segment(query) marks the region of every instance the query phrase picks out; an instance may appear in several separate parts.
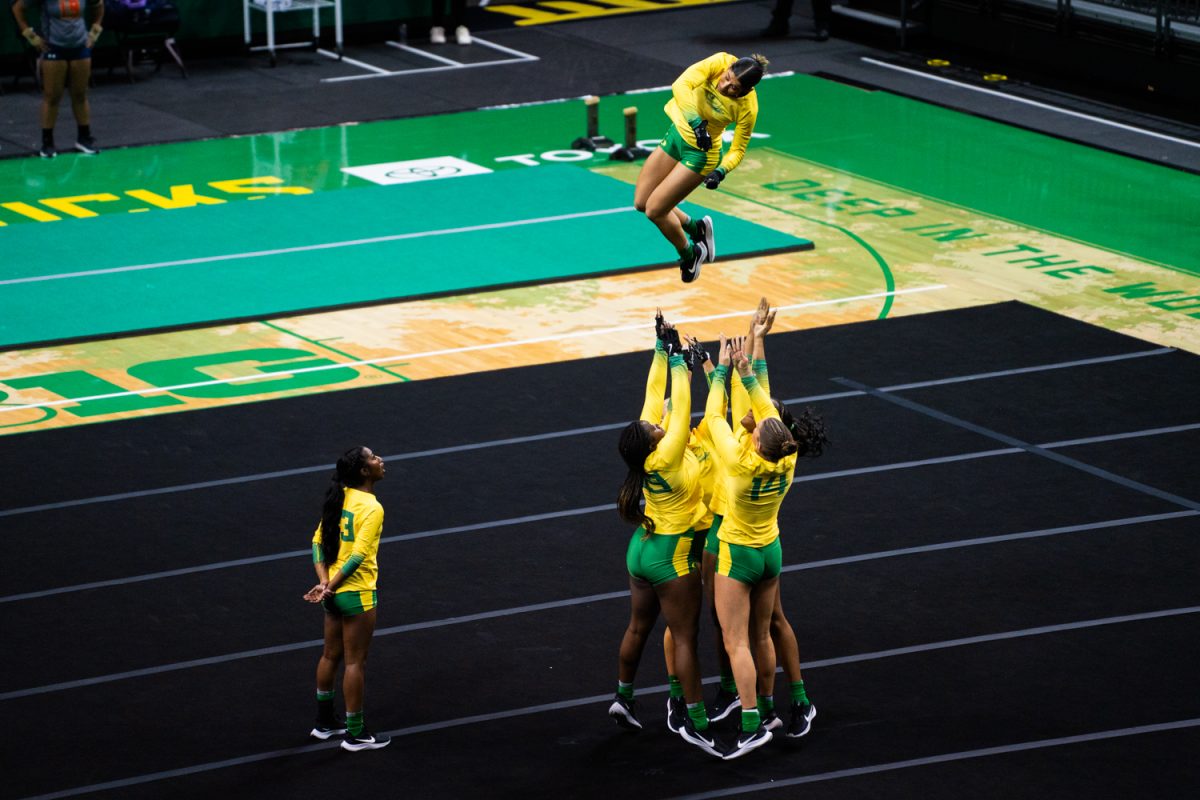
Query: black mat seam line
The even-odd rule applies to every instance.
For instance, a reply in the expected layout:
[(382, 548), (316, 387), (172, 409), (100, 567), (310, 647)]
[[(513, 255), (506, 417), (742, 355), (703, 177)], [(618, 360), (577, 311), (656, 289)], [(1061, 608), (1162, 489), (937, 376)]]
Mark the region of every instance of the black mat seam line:
[(831, 379), (836, 383), (863, 391), (875, 397), (924, 415), (973, 432), (1014, 447), (1018, 447), (1034, 455), (1051, 460), (1125, 487), (1192, 510), (1200, 510), (1200, 502), (1179, 496), (1062, 455), (1038, 446), (989, 429), (921, 404), (873, 388), (849, 379), (839, 377)]
[[(679, 269), (678, 262), (673, 261), (641, 266), (574, 274), (553, 278), (540, 278), (409, 295), (295, 309), (270, 310), (252, 315), (204, 320), (195, 322), (52, 339), (10, 343), (0, 342), (0, 349), (9, 352), (99, 342), (116, 341), (122, 339), (258, 322), (275, 321), (301, 316), (470, 295), (557, 284), (615, 276), (644, 273), (666, 268)], [(806, 244), (749, 251), (715, 259), (716, 263), (813, 250), (816, 246), (810, 242)]]
[(1200, 726), (1200, 717), (1152, 724), (1049, 739), (1037, 740), (892, 762), (796, 777), (774, 779), (767, 783), (759, 783), (672, 797), (668, 800), (707, 800), (806, 784), (952, 762), (1076, 744), (1084, 744), (1102, 740), (1174, 731)]
[[(317, 473), (332, 468), (332, 464), (317, 465), (181, 484), (0, 510), (0, 518), (98, 503), (111, 502), (185, 491), (208, 489), (240, 483)], [(1102, 364), (1148, 356), (1167, 355), (1178, 351), (1172, 348), (1158, 348), (1151, 350), (982, 373), (879, 387), (878, 391), (887, 393), (1044, 371)], [(620, 429), (629, 423), (618, 422), (517, 437), (386, 455), (384, 461), (402, 461), (464, 452), (509, 445), (545, 441)], [(1189, 424), (1148, 429), (1094, 437), (1088, 437), (1044, 443), (1040, 446), (1049, 448), (1108, 441), (1116, 437), (1132, 437), (1190, 430)], [(791, 398), (781, 401), (787, 406), (864, 396), (866, 392), (854, 391)], [(947, 458), (965, 458), (974, 454), (969, 453), (942, 457)], [(691, 417), (698, 420), (704, 413), (695, 411)], [(796, 480), (814, 480), (814, 476), (805, 476)]]
[[(1119, 520), (1000, 535), (869, 553), (784, 566), (781, 571), (785, 574), (950, 550), (1020, 541), (1165, 521), (1194, 516), (1199, 512), (1185, 511)], [(138, 678), (320, 647), (323, 640), (315, 639), (198, 658), (32, 687), (0, 692), (0, 702)], [(375, 629), (377, 638), (470, 623), (610, 601), (628, 597), (629, 589), (612, 591), (459, 615)], [(974, 643), (980, 636), (949, 639), (953, 643)], [(1053, 625), (1025, 629), (1044, 632), (1061, 626)], [(1010, 638), (1007, 634), (987, 634), (985, 639)], [(900, 648), (881, 652), (900, 654), (912, 648)], [(1167, 612), (1140, 612), (1133, 617), (1148, 614), (1163, 614)], [(1198, 606), (1188, 608), (1187, 614), (1200, 610)], [(1129, 615), (1107, 618), (1125, 620)], [(827, 663), (844, 663), (836, 659)], [(828, 662), (820, 661), (812, 664), (820, 665)], [(1069, 623), (1078, 627), (1084, 623)]]
[[(75, 592), (215, 570), (246, 566), (309, 555), (310, 550), (291, 550), (282, 552), (136, 575), (125, 575), (120, 579), (103, 580), (49, 589), (28, 591), (0, 597), (0, 604)], [(615, 503), (601, 504), (478, 522), (387, 536), (381, 539), (381, 545), (447, 535), (499, 528), (615, 510)], [(793, 484), (805, 483), (952, 463), (1026, 453), (1022, 448), (1010, 447), (856, 468), (849, 468), (801, 476), (793, 479)], [(1123, 433), (1040, 445), (1047, 449), (1093, 444), (1134, 438), (1131, 434)], [(1167, 429), (1154, 429), (1144, 435), (1156, 435), (1179, 432), (1179, 428)], [(109, 496), (92, 502), (109, 502), (129, 498), (120, 496)], [(1190, 431), (1200, 427), (1198, 423), (1185, 428)], [(164, 494), (166, 490), (139, 495)], [(178, 491), (186, 491), (193, 487), (180, 487)], [(1186, 510), (1180, 514), (1194, 513)]]
[[(1018, 638), (1079, 630), (1094, 627), (1199, 613), (1200, 606), (1195, 606), (1041, 627), (927, 644), (809, 662), (805, 664), (805, 669), (816, 669), (916, 653)], [(340, 746), (335, 741), (261, 753), (63, 790), (38, 797), (64, 797), (129, 786), (289, 756), (315, 752)], [(435, 732), (449, 728), (507, 719), (551, 711), (558, 711), (603, 702), (612, 698), (610, 694), (603, 694), (436, 722), (381, 732), (393, 737)], [(1200, 718), (1162, 723), (1166, 726), (1187, 727), (1200, 724)], [(665, 684), (638, 690), (640, 694), (659, 694), (669, 689)], [(718, 676), (703, 678), (702, 683), (710, 685), (720, 680)]]

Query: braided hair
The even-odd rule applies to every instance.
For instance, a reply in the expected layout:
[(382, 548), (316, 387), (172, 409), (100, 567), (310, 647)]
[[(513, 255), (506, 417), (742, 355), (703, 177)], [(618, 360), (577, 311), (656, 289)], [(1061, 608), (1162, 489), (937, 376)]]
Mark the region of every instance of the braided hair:
[(775, 417), (768, 417), (758, 424), (758, 439), (760, 452), (763, 458), (773, 462), (798, 451), (798, 445), (790, 431), (781, 420)]
[(646, 476), (644, 465), (645, 459), (654, 450), (655, 446), (641, 420), (634, 420), (623, 430), (618, 445), (618, 451), (629, 469), (620, 489), (617, 503), (619, 513), (622, 519), (631, 524), (640, 526), (649, 533), (654, 533), (654, 521), (645, 514), (642, 506), (643, 492), (643, 483)]
[(782, 403), (776, 401), (781, 419), (794, 439), (798, 446), (798, 455), (814, 458), (819, 457), (830, 442), (827, 437), (823, 419), (814, 410), (811, 406), (805, 408), (799, 417), (795, 417)]
[(363, 484), (361, 470), (366, 464), (366, 447), (359, 446), (347, 450), (338, 460), (323, 502), (321, 524), (321, 547), (324, 564), (331, 565), (336, 561), (340, 545), (340, 522), (345, 499), (344, 488), (355, 488)]

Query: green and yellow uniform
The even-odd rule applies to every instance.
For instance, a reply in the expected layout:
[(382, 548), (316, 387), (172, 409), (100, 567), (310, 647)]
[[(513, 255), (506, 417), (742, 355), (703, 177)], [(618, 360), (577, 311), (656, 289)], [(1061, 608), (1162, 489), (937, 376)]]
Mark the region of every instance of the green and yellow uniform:
[[(701, 500), (700, 465), (696, 454), (687, 447), (690, 436), (690, 375), (681, 355), (668, 357), (661, 347), (656, 347), (646, 387), (646, 395), (640, 419), (664, 427), (665, 434), (644, 462), (643, 492), (645, 497), (645, 515), (654, 522), (653, 534), (640, 527), (633, 533), (627, 553), (627, 568), (632, 576), (657, 584), (688, 574), (696, 566), (690, 554), (694, 529), (704, 518), (706, 510)], [(669, 418), (663, 419), (663, 399), (668, 370), (672, 378)]]
[[(732, 54), (721, 52), (688, 67), (672, 85), (672, 97), (663, 107), (673, 124), (662, 144), (665, 151), (694, 171), (704, 175), (718, 168), (727, 174), (737, 167), (745, 155), (758, 115), (758, 102), (754, 89), (741, 98), (730, 98), (717, 91), (718, 80), (738, 59)], [(701, 121), (705, 124), (714, 145), (707, 152), (698, 148), (693, 127)], [(722, 154), (721, 144), (723, 133), (731, 125), (735, 127), (733, 139), (727, 151)]]
[[(705, 417), (716, 452), (725, 472), (726, 510), (719, 531), (718, 572), (751, 584), (778, 575), (780, 566), (778, 510), (792, 483), (797, 457), (794, 453), (772, 463), (758, 454), (749, 435), (735, 436), (724, 416), (726, 367), (717, 366), (709, 393)], [(739, 380), (747, 394), (757, 423), (779, 415), (757, 378), (752, 375)], [(734, 403), (735, 425), (740, 421)]]
[[(347, 615), (370, 610), (377, 605), (378, 549), (382, 531), (384, 510), (374, 494), (346, 487), (340, 526), (340, 539), (337, 557), (333, 564), (327, 565), (330, 577), (340, 570), (344, 577), (335, 590), (335, 599), (326, 605), (330, 611)], [(312, 539), (314, 563), (324, 561), (321, 546), (321, 527), (319, 524)]]

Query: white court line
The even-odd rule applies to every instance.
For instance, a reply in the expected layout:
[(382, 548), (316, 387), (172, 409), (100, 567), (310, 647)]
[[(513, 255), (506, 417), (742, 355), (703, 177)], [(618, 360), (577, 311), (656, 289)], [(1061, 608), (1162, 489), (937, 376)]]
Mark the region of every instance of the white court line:
[(245, 252), (92, 270), (0, 280), (0, 286), (84, 277), (224, 261), (266, 257), (292, 253), (358, 246), (411, 239), (476, 232), (631, 212), (638, 213), (631, 205), (613, 208), (500, 222), (366, 238)]
[[(1189, 719), (1156, 724), (975, 750), (781, 780), (723, 791), (731, 794), (878, 771), (938, 763), (947, 761), (1132, 735), (1178, 730), (1200, 725), (1200, 719)], [(806, 663), (807, 668), (876, 661), (896, 656), (1011, 639), (1191, 614), (1200, 611), (1199, 606), (1077, 622), (927, 644)], [(23, 800), (51, 800), (155, 782), (283, 757), (316, 752), (337, 747), (337, 742), (324, 742), (265, 752), (71, 788), (25, 798)], [(610, 701), (611, 693), (570, 699), (415, 725), (382, 732), (393, 737), (399, 737), (438, 732), (454, 727), (471, 726), (541, 713), (566, 710)], [(666, 692), (666, 685), (639, 688), (639, 694), (648, 695)], [(716, 677), (704, 678), (706, 684), (716, 683)], [(320, 647), (321, 641), (317, 640), (307, 645)]]
[(1163, 723), (1146, 725), (969, 750), (813, 774), (789, 778), (772, 779), (768, 782), (745, 785), (678, 796), (669, 800), (710, 800), (755, 792), (777, 790), (781, 788), (906, 769), (1007, 754), (1149, 734), (1183, 730), (1200, 726), (1200, 717)]
[(472, 37), (472, 42), (514, 56), (513, 58), (473, 63), (461, 63), (400, 43), (388, 41), (388, 45), (432, 59), (443, 62), (444, 66), (418, 68), (402, 70), (388, 71), (375, 70), (375, 74), (344, 76), (333, 78), (324, 78), (321, 82), (337, 82), (409, 75), (465, 69), (541, 61), (539, 57), (481, 39), (477, 37)]
[[(183, 484), (0, 510), (1, 517), (161, 495), (313, 473), (332, 469), (332, 464), (321, 464)], [(556, 439), (617, 430), (629, 423), (623, 421), (516, 437), (385, 455), (386, 462), (425, 458)], [(794, 483), (936, 464), (1024, 452), (1020, 448), (1010, 447), (926, 459), (804, 475), (794, 479)], [(1123, 439), (1170, 434), (1200, 429), (1200, 422), (1046, 443), (1038, 445), (1049, 449), (1107, 442)], [(1112, 362), (1123, 357), (1107, 356), (1088, 360), (1043, 365), (1037, 367), (979, 374), (976, 380), (1040, 371), (1056, 370), (1080, 365)], [(837, 399), (866, 396), (863, 392), (849, 391), (839, 393), (788, 398), (782, 401), (788, 406)], [(1172, 348), (1126, 354), (1123, 358), (1128, 359), (1170, 353)], [(903, 385), (908, 388), (942, 385), (942, 380)], [(701, 411), (691, 415), (697, 420), (704, 415)], [(893, 391), (895, 387), (882, 387), (881, 391)]]
[[(389, 40), (386, 43), (388, 46), (437, 61), (447, 65), (456, 66), (463, 66), (462, 62), (457, 61), (410, 46), (405, 44)], [(379, 72), (386, 72), (384, 69)]]
[[(639, 324), (598, 329), (591, 329), (524, 339), (397, 355), (304, 368), (290, 371), (285, 374), (296, 375), (346, 367), (373, 366), (394, 362), (545, 343), (577, 338), (586, 338), (647, 329), (653, 326), (644, 322)], [(268, 379), (279, 379), (281, 371), (223, 379), (219, 379), (162, 387), (157, 387), (23, 405), (0, 405), (0, 413), (66, 405), (98, 400), (132, 396), (146, 396), (159, 393)], [(808, 308), (854, 302), (942, 289), (947, 287), (939, 284), (889, 292), (884, 292), (781, 306), (782, 310)], [(677, 319), (675, 324), (690, 323), (745, 316), (749, 311), (741, 310), (712, 316)]]
[(868, 57), (862, 57), (861, 60), (867, 63), (934, 81), (1028, 105), (1131, 132), (1200, 149), (1200, 142), (1188, 140), (1109, 120), (1099, 117), (985, 88), (976, 86), (930, 74), (917, 70), (890, 64)]
[(367, 70), (378, 73), (385, 73), (388, 71), (351, 58), (343, 56), (339, 57), (336, 53), (322, 49), (317, 49), (318, 54), (325, 56), (333, 60), (340, 61)]

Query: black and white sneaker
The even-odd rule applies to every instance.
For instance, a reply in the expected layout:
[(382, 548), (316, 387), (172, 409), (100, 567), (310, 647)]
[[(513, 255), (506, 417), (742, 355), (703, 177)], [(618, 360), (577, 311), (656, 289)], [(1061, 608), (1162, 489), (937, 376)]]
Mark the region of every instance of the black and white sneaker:
[(718, 691), (713, 702), (709, 708), (709, 716), (710, 722), (716, 722), (725, 719), (735, 708), (740, 710), (740, 699), (738, 693), (731, 693), (719, 687)]
[(783, 727), (783, 721), (774, 710), (772, 710), (761, 715), (762, 725), (770, 732)]
[(347, 733), (347, 728), (344, 721), (336, 719), (332, 721), (324, 721), (318, 720), (313, 728), (310, 732), (310, 737), (322, 740), (326, 740), (335, 736), (341, 736)]
[(632, 730), (640, 730), (644, 727), (638, 720), (636, 714), (636, 702), (631, 699), (627, 700), (618, 694), (607, 712), (615, 723), (621, 727)]
[(667, 708), (668, 714), (667, 721), (667, 725), (670, 731), (677, 734), (681, 733), (688, 715), (686, 708), (686, 704), (683, 698), (668, 697)]
[(57, 149), (52, 145), (43, 144), (39, 150), (39, 156), (42, 158), (55, 158), (57, 155)]
[(695, 281), (699, 277), (702, 265), (707, 259), (707, 251), (703, 242), (697, 242), (692, 245), (690, 256), (680, 259), (681, 278), (684, 283), (690, 283)]
[(710, 263), (715, 260), (715, 243), (713, 222), (711, 217), (706, 215), (701, 219), (696, 221), (697, 231), (697, 235), (693, 241), (704, 243), (706, 250), (706, 262)]
[(685, 716), (685, 721), (680, 733), (681, 737), (687, 742), (714, 756), (723, 757), (723, 754), (710, 729), (703, 731), (697, 731), (691, 718)]
[(772, 741), (772, 734), (761, 724), (754, 732), (741, 732), (733, 746), (722, 756), (726, 760), (735, 759)]
[(790, 722), (788, 727), (787, 736), (791, 738), (798, 738), (807, 734), (811, 729), (811, 724), (817, 713), (815, 706), (809, 702), (802, 703), (793, 702)]
[(341, 748), (348, 751), (355, 751), (380, 749), (391, 743), (391, 737), (381, 734), (377, 735), (369, 733), (365, 728), (356, 736), (347, 732), (341, 744)]
[(77, 151), (84, 154), (93, 155), (98, 154), (100, 150), (93, 137), (88, 136), (79, 139), (76, 143), (74, 147)]

